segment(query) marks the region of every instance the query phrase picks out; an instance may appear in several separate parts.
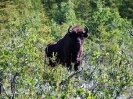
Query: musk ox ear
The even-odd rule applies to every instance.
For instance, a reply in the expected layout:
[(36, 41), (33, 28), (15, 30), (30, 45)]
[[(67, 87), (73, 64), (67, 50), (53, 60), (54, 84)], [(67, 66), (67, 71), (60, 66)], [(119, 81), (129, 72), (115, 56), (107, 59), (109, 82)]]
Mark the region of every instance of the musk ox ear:
[(84, 36), (84, 37), (88, 37), (88, 34), (89, 30), (87, 26), (85, 26), (84, 31), (85, 31)]
[(68, 33), (71, 33), (72, 32), (71, 27), (72, 27), (71, 25), (68, 29)]

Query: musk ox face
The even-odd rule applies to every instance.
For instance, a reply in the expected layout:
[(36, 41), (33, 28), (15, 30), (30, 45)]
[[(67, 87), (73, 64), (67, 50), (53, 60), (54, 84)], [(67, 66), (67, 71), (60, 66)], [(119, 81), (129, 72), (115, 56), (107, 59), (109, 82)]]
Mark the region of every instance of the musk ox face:
[(76, 42), (74, 43), (78, 43), (82, 44), (82, 43), (84, 39), (84, 38), (88, 37), (88, 28), (87, 27), (83, 28), (82, 28), (79, 26), (72, 27), (70, 26), (68, 30), (69, 36), (71, 39), (74, 39), (72, 40)]

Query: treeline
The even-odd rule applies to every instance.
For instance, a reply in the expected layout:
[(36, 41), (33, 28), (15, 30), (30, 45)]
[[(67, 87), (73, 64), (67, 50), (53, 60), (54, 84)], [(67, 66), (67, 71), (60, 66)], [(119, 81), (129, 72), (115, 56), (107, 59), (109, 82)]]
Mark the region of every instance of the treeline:
[[(26, 99), (32, 98), (33, 99), (38, 99), (42, 98), (49, 99), (66, 99), (70, 98), (75, 99), (75, 98), (94, 99), (104, 98), (108, 99), (117, 98), (130, 98), (133, 96), (131, 91), (133, 88), (133, 51), (132, 53), (133, 45), (133, 0), (1, 0), (0, 3), (0, 98), (5, 99), (12, 98), (21, 99), (25, 98)], [(59, 40), (63, 36), (64, 36), (67, 30), (70, 25), (77, 25), (77, 24), (88, 27), (90, 32), (90, 36), (86, 39), (84, 49), (84, 56), (82, 65), (83, 69), (77, 73), (72, 74), (66, 68), (62, 66), (58, 66), (54, 68), (49, 67), (44, 61), (45, 60), (44, 49), (47, 44)]]
[[(132, 21), (133, 23), (133, 2), (130, 0), (118, 0), (120, 1), (112, 0), (81, 0), (83, 1), (75, 0), (70, 0), (72, 1), (68, 0), (41, 0), (42, 3), (44, 8), (45, 8), (45, 12), (46, 10), (48, 17), (49, 15), (49, 18), (53, 19), (55, 17), (60, 20), (55, 20), (60, 23), (61, 23), (65, 21), (65, 16), (62, 15), (66, 12), (62, 10), (65, 9), (63, 10), (68, 10), (63, 8), (65, 8), (65, 5), (72, 10), (73, 8), (75, 15), (76, 13), (76, 17), (86, 21), (87, 20), (89, 19), (94, 12), (101, 8), (109, 8), (113, 10), (118, 11), (121, 17), (123, 18), (127, 18), (127, 19)], [(70, 2), (73, 4), (68, 4), (68, 2)], [(69, 5), (71, 6), (68, 6)]]

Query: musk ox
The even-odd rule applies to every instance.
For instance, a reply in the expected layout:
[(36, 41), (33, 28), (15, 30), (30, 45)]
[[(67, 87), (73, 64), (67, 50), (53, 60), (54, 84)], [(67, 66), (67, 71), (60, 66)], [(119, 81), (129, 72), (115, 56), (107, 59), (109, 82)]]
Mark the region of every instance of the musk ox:
[[(75, 27), (70, 26), (68, 29), (68, 31), (64, 37), (57, 42), (53, 44), (48, 44), (46, 48), (45, 47), (45, 52), (46, 56), (49, 61), (48, 61), (50, 66), (54, 67), (55, 66), (58, 64), (61, 64), (67, 66), (70, 71), (72, 68), (72, 62), (74, 65), (74, 70), (77, 71), (79, 66), (81, 62), (83, 50), (83, 44), (84, 40), (88, 35), (88, 29), (87, 27), (83, 28), (82, 28), (79, 26), (73, 26)], [(53, 58), (54, 56), (54, 60)]]

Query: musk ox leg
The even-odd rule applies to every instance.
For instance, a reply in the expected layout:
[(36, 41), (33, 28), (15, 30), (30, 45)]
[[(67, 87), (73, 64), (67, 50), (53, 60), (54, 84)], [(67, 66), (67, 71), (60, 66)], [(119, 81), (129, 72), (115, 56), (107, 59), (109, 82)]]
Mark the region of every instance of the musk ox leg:
[(76, 72), (79, 68), (80, 62), (76, 62), (74, 65), (74, 69)]
[(52, 66), (50, 67), (55, 67), (56, 65), (56, 63), (51, 60), (49, 60), (49, 64), (48, 65)]
[(66, 67), (70, 70), (72, 70), (71, 59), (70, 57), (67, 57), (65, 63)]
[(71, 59), (71, 53), (69, 52), (69, 48), (67, 51), (65, 48), (64, 53), (63, 59), (64, 57), (63, 63), (67, 68), (68, 70), (72, 70)]
[(72, 70), (72, 66), (70, 61), (66, 63), (67, 68), (70, 70)]
[[(55, 44), (51, 45), (53, 44), (50, 45), (50, 44), (45, 48), (45, 52), (47, 59), (48, 57), (48, 65), (52, 66), (50, 67), (55, 67), (56, 65), (56, 61), (55, 63), (56, 57), (54, 55), (56, 55), (56, 45)], [(53, 58), (55, 57), (55, 59)]]

